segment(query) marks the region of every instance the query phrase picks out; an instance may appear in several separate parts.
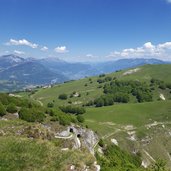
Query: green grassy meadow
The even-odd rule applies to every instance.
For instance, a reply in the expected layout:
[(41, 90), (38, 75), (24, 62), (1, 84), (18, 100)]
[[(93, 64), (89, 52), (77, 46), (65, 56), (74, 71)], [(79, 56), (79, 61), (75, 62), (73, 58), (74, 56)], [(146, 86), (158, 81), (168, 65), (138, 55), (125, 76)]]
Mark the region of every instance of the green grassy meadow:
[(105, 122), (110, 122), (123, 125), (132, 125), (136, 127), (139, 127), (150, 123), (154, 121), (162, 122), (163, 121), (171, 121), (171, 101), (158, 101), (156, 102), (141, 103), (135, 104), (121, 104), (112, 106), (97, 108), (87, 108), (87, 111), (85, 115), (84, 115), (87, 121), (86, 122), (100, 123)]

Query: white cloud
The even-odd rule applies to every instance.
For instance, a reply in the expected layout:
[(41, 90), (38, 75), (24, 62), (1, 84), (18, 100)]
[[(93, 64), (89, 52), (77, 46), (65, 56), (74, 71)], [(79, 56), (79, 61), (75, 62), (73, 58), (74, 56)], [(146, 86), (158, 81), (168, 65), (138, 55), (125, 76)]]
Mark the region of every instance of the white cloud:
[(155, 48), (154, 44), (153, 46), (151, 42), (148, 42), (144, 44), (144, 48), (149, 49), (154, 49)]
[(167, 43), (159, 44), (158, 47), (160, 48), (167, 49), (171, 49), (171, 42), (165, 42)]
[(26, 53), (25, 52), (16, 50), (14, 50), (14, 53), (18, 55), (22, 55)]
[(91, 58), (93, 58), (95, 56), (91, 54), (87, 54), (86, 57)]
[(86, 54), (86, 59), (85, 57), (86, 61), (88, 61), (91, 60), (89, 61), (95, 60), (99, 60), (100, 57), (90, 53), (88, 54)]
[(61, 47), (57, 47), (53, 50), (55, 50), (55, 52), (60, 53), (65, 53), (69, 52), (66, 47), (67, 46), (59, 46)]
[(142, 58), (140, 57), (147, 58), (156, 58), (160, 59), (171, 60), (171, 42), (167, 42), (156, 45), (154, 45), (150, 42), (148, 42), (143, 45), (143, 46), (135, 48), (131, 48), (120, 50), (122, 51), (117, 51), (111, 52), (111, 54), (107, 57), (122, 58)]
[(6, 43), (6, 45), (13, 45), (18, 46), (23, 45), (24, 46), (28, 46), (32, 48), (38, 48), (38, 44), (33, 43), (28, 41), (29, 40), (23, 39), (20, 40), (10, 39), (9, 42)]
[(49, 48), (45, 46), (40, 49), (43, 51), (47, 51), (48, 49)]

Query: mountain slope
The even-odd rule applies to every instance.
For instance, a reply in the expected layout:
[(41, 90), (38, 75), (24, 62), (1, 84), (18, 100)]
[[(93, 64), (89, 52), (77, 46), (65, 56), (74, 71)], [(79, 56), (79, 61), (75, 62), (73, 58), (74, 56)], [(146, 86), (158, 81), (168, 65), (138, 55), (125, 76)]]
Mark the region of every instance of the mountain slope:
[(94, 76), (103, 73), (109, 73), (113, 72), (117, 70), (126, 69), (132, 67), (136, 67), (145, 64), (160, 64), (165, 62), (155, 59), (121, 59), (123, 60), (105, 62), (93, 64), (94, 63), (71, 63), (55, 58), (37, 59), (27, 58), (23, 58), (18, 56), (12, 55), (8, 55), (0, 57), (0, 91), (6, 91), (19, 90), (29, 86), (44, 85), (55, 83), (59, 83), (63, 82), (67, 80), (73, 80), (87, 77), (88, 76)]
[(51, 70), (51, 71), (56, 73), (60, 73), (64, 75), (68, 78), (72, 80), (73, 79), (77, 79), (84, 78), (86, 76), (92, 76), (98, 74), (99, 72), (96, 68), (91, 66), (90, 64), (80, 63), (71, 63), (54, 58), (47, 58), (49, 59), (44, 59), (40, 60), (40, 63)]
[[(68, 104), (68, 101), (62, 101), (57, 98), (60, 93), (61, 95), (61, 92), (65, 92), (68, 96), (68, 97), (75, 91), (81, 94), (81, 97), (76, 97), (69, 99), (71, 102), (76, 103), (84, 104), (91, 100), (95, 99), (103, 94), (103, 87), (105, 83), (98, 84), (97, 80), (102, 78), (96, 77), (92, 77), (66, 83), (59, 86), (54, 86), (53, 88), (49, 89), (41, 89), (33, 96), (36, 98), (41, 98), (43, 102), (47, 104), (50, 100), (51, 101), (55, 100), (55, 105)], [(171, 64), (164, 64), (162, 65), (146, 65), (141, 67), (137, 67), (140, 68), (137, 70), (131, 69), (113, 73), (106, 75), (106, 77), (110, 77), (114, 78), (115, 77), (119, 79), (117, 80), (133, 80), (146, 81), (148, 82), (153, 78), (157, 79), (162, 80), (167, 83), (171, 83), (171, 76), (170, 78), (171, 72)], [(165, 95), (166, 99), (170, 98), (170, 95), (168, 90), (160, 90), (160, 92), (155, 92), (156, 100), (159, 96), (161, 92)], [(164, 73), (166, 73), (164, 78)]]
[(114, 72), (120, 70), (131, 68), (139, 66), (142, 66), (146, 64), (164, 64), (169, 63), (161, 60), (155, 59), (150, 58), (152, 59), (148, 59), (138, 58), (133, 59), (129, 58), (131, 59), (122, 59), (115, 61), (111, 61), (102, 63), (98, 63), (94, 65), (100, 72), (105, 73), (109, 73)]
[(3, 55), (5, 56), (0, 56), (0, 70), (8, 68), (13, 66), (18, 65), (24, 62), (25, 60), (25, 59), (15, 55)]
[[(112, 143), (129, 152), (129, 153), (138, 154), (141, 156), (143, 166), (146, 167), (155, 162), (159, 157), (167, 162), (168, 169), (171, 167), (170, 157), (171, 147), (170, 130), (171, 132), (171, 119), (170, 115), (171, 109), (171, 97), (170, 88), (160, 88), (156, 85), (150, 86), (152, 78), (162, 81), (165, 83), (171, 83), (171, 64), (163, 64), (159, 65), (147, 65), (113, 73), (69, 82), (52, 87), (53, 88), (40, 89), (31, 96), (32, 98), (41, 101), (46, 106), (49, 102), (54, 104), (54, 108), (65, 105), (81, 106), (92, 100), (104, 95), (103, 88), (106, 83), (110, 85), (110, 81), (100, 83), (96, 81), (110, 77), (121, 81), (125, 81), (129, 80), (139, 82), (146, 82), (150, 87), (153, 94), (153, 101), (147, 102), (139, 103), (133, 99), (127, 104), (119, 103), (115, 103), (111, 106), (101, 107), (97, 107), (93, 106), (89, 107), (85, 106), (86, 111), (83, 115), (85, 119), (85, 125), (95, 131), (102, 140), (110, 144)], [(58, 99), (58, 96), (63, 93), (67, 95), (68, 99), (64, 100)], [(30, 94), (24, 93), (19, 94), (26, 97)], [(95, 149), (99, 152), (99, 148)]]
[[(143, 166), (147, 167), (151, 163), (160, 158), (167, 161), (167, 166), (171, 167), (170, 157), (171, 145), (170, 137), (171, 123), (171, 119), (170, 115), (171, 107), (171, 102), (169, 99), (171, 98), (170, 89), (156, 89), (154, 93), (154, 102), (139, 103), (135, 103), (131, 102), (127, 104), (117, 104), (110, 106), (99, 108), (93, 107), (86, 107), (86, 111), (88, 111), (84, 114), (85, 120), (85, 125), (97, 132), (100, 137), (105, 141), (109, 143), (114, 142), (118, 144), (120, 148), (129, 152), (134, 153), (138, 152), (142, 156)], [(90, 78), (83, 79), (76, 81), (74, 81), (57, 86), (47, 89), (41, 89), (32, 96), (34, 99), (38, 99), (42, 101), (45, 105), (49, 102), (54, 101), (54, 106), (69, 105), (70, 103), (73, 105), (82, 105), (89, 101), (94, 99), (103, 94), (103, 87), (105, 83), (98, 84), (97, 80), (102, 77), (92, 77)], [(161, 65), (146, 65), (141, 67), (125, 70), (107, 75), (101, 78), (110, 77), (114, 78), (115, 77), (119, 80), (137, 80), (150, 84), (150, 80), (153, 78), (160, 80), (162, 80), (167, 83), (171, 83), (171, 64), (165, 64)], [(68, 100), (59, 100), (58, 97), (61, 93), (66, 93), (68, 96)], [(75, 97), (69, 98), (69, 97), (74, 91), (81, 95), (81, 97)], [(161, 93), (165, 98), (164, 100), (160, 99)], [(98, 88), (100, 84), (101, 88)], [(165, 77), (163, 76), (165, 72)], [(161, 139), (158, 137), (162, 137)]]
[(0, 57), (0, 62), (1, 60), (0, 67), (1, 67), (0, 74), (0, 90), (3, 91), (13, 91), (20, 90), (27, 87), (31, 86), (42, 85), (50, 84), (58, 82), (59, 83), (68, 80), (62, 73), (54, 72), (53, 72), (49, 69), (40, 63), (40, 62), (41, 61), (30, 58), (25, 59), (17, 56), (11, 55), (6, 55), (8, 56), (4, 56)]
[(65, 77), (62, 75), (54, 73), (50, 71), (42, 65), (38, 63), (33, 61), (29, 61), (19, 65), (11, 67), (5, 70), (0, 72), (0, 78), (4, 80), (14, 81), (22, 82), (26, 85), (32, 84), (35, 85), (51, 83), (52, 80), (55, 79), (56, 79), (57, 82), (61, 82), (65, 80)]

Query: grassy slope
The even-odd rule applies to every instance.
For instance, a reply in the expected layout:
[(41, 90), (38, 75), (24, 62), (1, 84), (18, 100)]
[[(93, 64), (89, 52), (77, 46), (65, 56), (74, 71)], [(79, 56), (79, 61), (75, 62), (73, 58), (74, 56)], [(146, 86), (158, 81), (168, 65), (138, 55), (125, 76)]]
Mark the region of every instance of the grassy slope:
[[(63, 85), (58, 85), (50, 89), (40, 89), (36, 94), (32, 96), (33, 98), (41, 100), (42, 102), (46, 104), (50, 101), (55, 100), (55, 104), (59, 106), (60, 105), (64, 104), (68, 104), (67, 101), (70, 100), (74, 102), (88, 102), (88, 101), (93, 99), (101, 94), (102, 94), (102, 89), (99, 89), (97, 88), (98, 84), (96, 80), (97, 80), (96, 78), (92, 78), (93, 82), (92, 85), (90, 82), (87, 77), (87, 79), (83, 79), (62, 84)], [(81, 97), (76, 97), (66, 100), (66, 101), (58, 99), (59, 94), (64, 93), (65, 93), (69, 96), (74, 91), (81, 93)], [(86, 95), (86, 94), (88, 91), (90, 95)], [(88, 86), (85, 86), (86, 83), (88, 83)]]
[[(106, 128), (106, 124), (110, 126), (111, 125), (106, 122), (110, 122), (121, 125), (132, 125), (136, 127), (141, 127), (147, 124), (151, 123), (155, 121), (161, 122), (166, 121), (171, 121), (171, 114), (170, 116), (171, 110), (171, 101), (157, 101), (159, 102), (154, 102), (133, 104), (129, 104), (117, 105), (99, 108), (87, 108), (87, 111), (85, 115), (84, 115), (86, 120), (86, 124), (91, 125), (91, 126), (94, 130), (98, 131), (97, 127), (100, 125), (100, 127), (103, 127), (103, 130), (107, 129), (107, 132), (110, 133), (108, 129)], [(105, 135), (105, 131), (104, 134), (102, 135)]]
[[(110, 141), (110, 138), (116, 138), (119, 142), (119, 143), (123, 148), (131, 151), (135, 148), (141, 149), (142, 147), (151, 154), (154, 158), (160, 157), (167, 160), (169, 164), (167, 164), (171, 167), (171, 162), (169, 163), (169, 159), (166, 153), (171, 152), (171, 145), (170, 147), (171, 141), (168, 135), (168, 131), (171, 127), (170, 120), (171, 122), (171, 101), (169, 101), (170, 97), (170, 93), (168, 90), (164, 91), (160, 90), (155, 93), (156, 100), (158, 98), (160, 93), (164, 94), (166, 101), (157, 101), (149, 103), (135, 104), (123, 104), (100, 108), (87, 108), (86, 114), (84, 115), (86, 120), (85, 124), (95, 131), (97, 131), (101, 137), (108, 138)], [(91, 85), (88, 78), (59, 85), (53, 87), (49, 89), (39, 89), (32, 97), (35, 99), (42, 101), (45, 105), (55, 99), (55, 107), (63, 104), (67, 104), (68, 100), (71, 100), (72, 102), (76, 102), (80, 101), (84, 103), (99, 96), (103, 93), (103, 89), (96, 88), (100, 85), (96, 82), (99, 77), (92, 77), (93, 82)], [(132, 74), (128, 75), (123, 75), (126, 71), (122, 71), (110, 74), (108, 75), (123, 80), (133, 80), (148, 81), (152, 78), (159, 79), (171, 84), (171, 65), (167, 64), (168, 65), (148, 65), (140, 67), (139, 66), (140, 70)], [(134, 142), (127, 139), (128, 136), (127, 131), (124, 127), (127, 125), (133, 125), (136, 132), (136, 136), (139, 137), (138, 141)], [(69, 95), (74, 91), (81, 93), (81, 98), (77, 97), (63, 101), (58, 99), (58, 94), (65, 93)], [(155, 122), (153, 121), (158, 121), (163, 122), (165, 128), (162, 128), (160, 124), (148, 130), (145, 126), (147, 124)], [(153, 137), (149, 144), (145, 145), (141, 142), (147, 135)], [(142, 152), (142, 155), (148, 158), (146, 154)], [(87, 97), (86, 92), (90, 92)], [(87, 82), (88, 86), (84, 86)], [(163, 138), (159, 141), (159, 137)]]
[(107, 107), (97, 108), (88, 108), (87, 111), (86, 117), (93, 119), (96, 121), (100, 121), (113, 122), (119, 124), (131, 124), (135, 126), (141, 126), (148, 123), (146, 121), (150, 119), (159, 121), (166, 120), (171, 120), (170, 111), (171, 113), (171, 101), (159, 101), (157, 102), (142, 103), (134, 104), (130, 104), (116, 105)]
[(7, 137), (3, 136), (5, 137), (0, 137), (0, 154), (1, 152), (0, 159), (0, 170), (6, 171), (9, 170), (17, 171), (24, 170), (36, 170), (47, 171), (64, 170), (68, 170), (72, 164), (74, 164), (78, 166), (88, 162), (91, 157), (88, 153), (80, 153), (80, 151), (74, 150), (76, 151), (70, 150), (66, 152), (61, 152), (60, 148), (51, 143), (46, 141), (38, 140), (37, 141), (26, 138)]
[[(77, 103), (81, 102), (83, 104), (99, 96), (103, 93), (103, 89), (102, 88), (98, 88), (99, 84), (97, 82), (98, 77), (92, 77), (92, 83), (90, 83), (89, 78), (87, 78), (62, 84), (61, 85), (57, 85), (52, 88), (43, 89), (39, 89), (34, 95), (32, 95), (33, 98), (41, 101), (45, 104), (54, 100), (55, 100), (55, 105), (58, 106), (64, 104), (68, 104), (68, 101), (70, 100)], [(162, 80), (169, 83), (171, 82), (171, 76), (170, 78), (171, 72), (171, 67), (170, 63), (165, 65), (147, 65), (140, 67), (139, 66), (140, 70), (135, 73), (129, 75), (125, 75), (125, 77), (123, 74), (126, 70), (110, 74), (109, 75), (109, 76), (116, 77), (120, 80), (133, 80), (148, 81), (152, 78), (154, 78)], [(65, 93), (69, 96), (73, 91), (77, 91), (75, 92), (81, 93), (81, 97), (79, 97), (69, 98), (69, 99), (65, 101), (61, 100), (58, 99), (59, 94), (64, 93)], [(159, 97), (159, 93), (163, 93), (166, 97), (170, 98), (170, 96), (168, 96), (169, 92), (160, 90), (160, 92), (156, 92), (155, 96)], [(25, 94), (20, 94), (23, 96), (27, 95), (27, 93)], [(84, 86), (87, 82), (88, 86)], [(89, 92), (89, 95), (86, 95), (87, 92)], [(103, 85), (105, 84), (100, 84)]]
[[(5, 171), (21, 171), (25, 170), (26, 171), (33, 170), (40, 171), (38, 170), (45, 171), (54, 171), (58, 170), (60, 171), (69, 170), (71, 165), (76, 165), (78, 169), (83, 167), (85, 164), (90, 165), (93, 163), (94, 159), (92, 155), (86, 151), (80, 153), (80, 150), (73, 150), (71, 149), (67, 151), (62, 151), (61, 148), (65, 148), (63, 146), (70, 143), (69, 141), (65, 141), (58, 139), (54, 139), (50, 140), (39, 137), (33, 139), (28, 137), (29, 133), (37, 135), (37, 131), (33, 133), (33, 128), (31, 132), (26, 131), (22, 132), (23, 130), (27, 130), (30, 126), (34, 128), (35, 125), (41, 132), (42, 136), (45, 130), (40, 124), (36, 123), (30, 123), (17, 119), (14, 120), (0, 120), (0, 170)], [(59, 126), (56, 122), (54, 126)], [(17, 134), (21, 131), (21, 135)]]
[[(118, 142), (121, 148), (125, 150), (132, 151), (135, 149), (139, 149), (143, 157), (149, 159), (149, 158), (144, 152), (145, 149), (154, 159), (161, 158), (167, 161), (170, 168), (171, 164), (168, 154), (171, 150), (171, 139), (169, 133), (171, 126), (171, 101), (158, 101), (156, 102), (145, 103), (137, 104), (128, 104), (111, 106), (107, 107), (97, 108), (87, 108), (86, 114), (84, 115), (86, 120), (85, 124), (95, 131), (103, 138), (109, 140), (113, 138), (117, 139)], [(128, 132), (133, 132), (131, 131), (135, 131), (136, 141), (129, 140)], [(159, 124), (149, 129), (147, 129), (146, 125), (154, 123), (156, 120)], [(129, 125), (134, 126), (129, 130), (125, 129)], [(148, 140), (149, 137), (152, 137), (152, 139)], [(148, 143), (145, 143), (146, 139)], [(145, 140), (144, 143), (142, 140)]]
[(140, 67), (139, 66), (140, 70), (139, 71), (133, 74), (122, 77), (121, 79), (131, 80), (135, 80), (136, 79), (144, 81), (148, 81), (152, 78), (154, 78), (162, 80), (166, 82), (171, 82), (171, 76), (170, 78), (171, 72), (171, 64), (165, 64), (163, 65), (147, 65)]

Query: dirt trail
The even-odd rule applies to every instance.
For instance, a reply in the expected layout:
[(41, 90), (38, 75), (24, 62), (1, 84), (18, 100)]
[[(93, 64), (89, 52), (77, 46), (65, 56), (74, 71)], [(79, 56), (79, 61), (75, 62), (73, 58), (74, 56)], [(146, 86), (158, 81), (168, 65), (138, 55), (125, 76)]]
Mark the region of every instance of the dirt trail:
[(66, 136), (57, 136), (56, 134), (55, 138), (60, 139), (71, 139), (73, 136), (73, 134), (70, 135), (65, 137)]
[(157, 162), (155, 160), (147, 151), (143, 149), (144, 153), (154, 162)]

